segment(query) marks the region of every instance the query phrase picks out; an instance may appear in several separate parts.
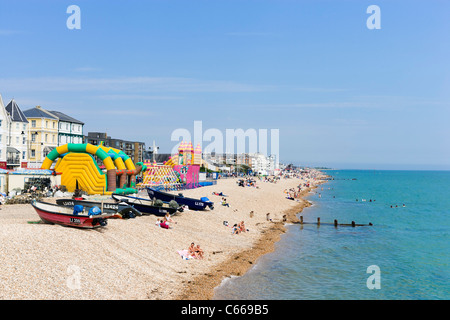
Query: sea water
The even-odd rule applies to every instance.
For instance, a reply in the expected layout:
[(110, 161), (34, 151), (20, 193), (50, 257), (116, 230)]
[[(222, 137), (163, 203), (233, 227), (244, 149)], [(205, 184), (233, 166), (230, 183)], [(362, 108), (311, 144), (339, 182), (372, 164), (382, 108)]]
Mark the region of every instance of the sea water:
[[(322, 224), (295, 224), (287, 226), (287, 231), (276, 244), (274, 252), (262, 256), (254, 267), (241, 277), (233, 277), (222, 283), (215, 291), (214, 299), (296, 300), (305, 299), (347, 299), (351, 300), (370, 299), (414, 299), (450, 299), (450, 171), (388, 171), (360, 170), (332, 170), (324, 172), (334, 179), (313, 190), (307, 198), (314, 205), (303, 210), (301, 214), (305, 222), (316, 222), (319, 216)], [(333, 226), (335, 218), (339, 223), (374, 224), (371, 226)]]

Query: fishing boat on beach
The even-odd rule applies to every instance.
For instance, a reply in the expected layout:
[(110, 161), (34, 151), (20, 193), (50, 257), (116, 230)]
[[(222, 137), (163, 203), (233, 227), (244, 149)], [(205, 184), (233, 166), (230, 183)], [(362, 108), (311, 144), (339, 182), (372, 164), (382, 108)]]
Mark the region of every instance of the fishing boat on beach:
[(176, 201), (179, 204), (188, 206), (192, 210), (204, 210), (209, 207), (212, 211), (214, 208), (214, 203), (207, 198), (196, 199), (187, 197), (185, 197), (181, 194), (176, 195), (169, 193), (163, 192), (152, 188), (146, 187), (150, 199), (156, 198), (163, 201), (168, 202), (172, 200)]
[(68, 226), (82, 228), (92, 228), (103, 227), (107, 225), (107, 219), (117, 217), (117, 213), (110, 213), (106, 214), (102, 212), (98, 207), (86, 208), (82, 206), (68, 207), (34, 200), (31, 204), (43, 222), (51, 224), (56, 224), (64, 226)]
[(125, 219), (134, 218), (142, 215), (142, 213), (129, 204), (123, 203), (102, 202), (85, 200), (67, 199), (57, 199), (56, 202), (58, 205), (70, 207), (74, 207), (75, 205), (79, 205), (90, 208), (97, 207), (101, 208), (103, 213), (107, 213), (114, 214), (114, 213), (119, 214), (121, 218)]
[(158, 206), (154, 200), (130, 196), (126, 195), (122, 195), (113, 193), (111, 196), (115, 201), (129, 204), (143, 214), (149, 214), (159, 216), (164, 216), (168, 213), (171, 215), (178, 211), (184, 210), (178, 204), (172, 207), (168, 204), (163, 202), (162, 206)]

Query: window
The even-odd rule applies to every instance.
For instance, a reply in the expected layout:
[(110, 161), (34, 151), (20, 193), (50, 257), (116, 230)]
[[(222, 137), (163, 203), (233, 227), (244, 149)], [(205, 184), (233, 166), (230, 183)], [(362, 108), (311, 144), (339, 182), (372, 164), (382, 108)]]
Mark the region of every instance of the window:
[(2, 124), (2, 120), (0, 120), (0, 128)]
[(56, 122), (53, 122), (53, 129), (55, 129)]
[(32, 142), (36, 142), (36, 137), (37, 135), (36, 134), (32, 134), (31, 136), (31, 140)]
[(16, 130), (20, 130), (19, 129), (20, 124), (18, 123), (16, 123)]
[(48, 121), (45, 121), (45, 127), (48, 128)]
[(49, 141), (48, 140), (48, 134), (45, 134), (45, 142)]
[(26, 154), (26, 153), (24, 150), (22, 153), (22, 159), (25, 160)]
[(26, 139), (27, 138), (23, 137), (23, 141), (22, 144), (26, 144)]
[(36, 126), (36, 120), (32, 120), (31, 123), (31, 125), (34, 129)]
[(35, 149), (31, 149), (31, 157), (35, 157)]
[(19, 142), (19, 138), (20, 137), (16, 136), (16, 143), (18, 146)]
[(26, 124), (23, 124), (23, 130), (25, 133), (26, 129)]

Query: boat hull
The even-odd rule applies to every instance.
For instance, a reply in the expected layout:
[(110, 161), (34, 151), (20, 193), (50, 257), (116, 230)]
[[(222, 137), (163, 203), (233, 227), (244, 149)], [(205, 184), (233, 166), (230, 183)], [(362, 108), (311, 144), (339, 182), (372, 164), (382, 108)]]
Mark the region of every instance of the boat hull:
[(189, 209), (194, 210), (204, 210), (209, 207), (211, 210), (214, 209), (214, 203), (212, 202), (199, 200), (199, 199), (190, 198), (182, 196), (175, 195), (168, 193), (155, 190), (156, 189), (147, 188), (148, 195), (151, 199), (155, 198), (165, 202), (169, 202), (172, 200), (176, 201), (179, 204), (188, 206)]
[(169, 207), (164, 207), (166, 206), (161, 207), (152, 205), (152, 201), (148, 199), (134, 197), (116, 194), (112, 194), (111, 196), (114, 200), (127, 203), (143, 214), (159, 216), (164, 216), (168, 213), (171, 215), (175, 213), (177, 209)]
[(124, 204), (107, 202), (103, 203), (99, 202), (82, 200), (66, 199), (57, 199), (56, 202), (60, 205), (70, 207), (77, 205), (81, 205), (87, 207), (92, 207), (96, 206), (103, 209), (103, 213), (115, 213), (120, 214), (121, 217), (125, 219), (131, 218), (135, 218), (136, 216), (140, 216), (143, 214), (138, 210), (130, 205)]
[[(53, 210), (48, 208), (50, 204), (46, 204), (46, 208), (42, 208), (41, 204), (32, 203), (33, 207), (42, 221), (46, 223), (72, 227), (83, 228), (96, 228), (106, 226), (107, 222), (107, 218), (113, 217), (110, 215), (106, 215), (102, 214), (100, 215), (70, 214), (69, 211), (65, 213), (51, 211)], [(57, 207), (56, 205), (53, 206)]]

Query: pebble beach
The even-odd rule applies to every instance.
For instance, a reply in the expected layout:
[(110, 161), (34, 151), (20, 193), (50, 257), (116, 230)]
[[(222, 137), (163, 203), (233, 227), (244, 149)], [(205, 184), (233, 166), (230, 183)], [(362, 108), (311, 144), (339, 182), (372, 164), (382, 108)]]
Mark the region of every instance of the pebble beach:
[[(73, 299), (92, 300), (145, 300), (202, 300), (211, 299), (215, 289), (226, 277), (242, 275), (257, 262), (258, 257), (273, 250), (274, 244), (285, 231), (285, 224), (298, 222), (297, 214), (310, 203), (302, 197), (325, 180), (317, 171), (314, 176), (282, 178), (275, 183), (256, 179), (256, 186), (238, 187), (237, 178), (219, 179), (216, 185), (181, 191), (185, 196), (194, 198), (207, 197), (216, 204), (214, 210), (196, 211), (186, 210), (173, 216), (169, 230), (155, 226), (156, 216), (140, 216), (133, 219), (109, 219), (106, 227), (86, 230), (41, 223), (34, 209), (28, 204), (2, 205), (0, 212), (0, 264), (3, 269), (0, 275), (0, 299), (9, 300), (69, 300)], [(178, 252), (187, 248), (193, 242), (204, 250), (204, 258), (184, 260)], [(233, 235), (231, 225), (245, 221), (246, 232)], [(308, 183), (310, 187), (303, 187), (293, 200), (287, 198), (286, 190), (295, 189)], [(214, 195), (214, 192), (225, 194), (228, 206), (221, 206), (222, 196)], [(46, 202), (55, 202), (55, 198), (45, 198)]]

